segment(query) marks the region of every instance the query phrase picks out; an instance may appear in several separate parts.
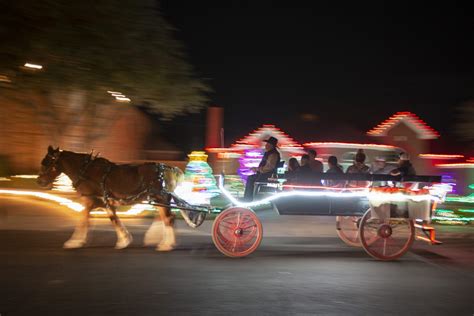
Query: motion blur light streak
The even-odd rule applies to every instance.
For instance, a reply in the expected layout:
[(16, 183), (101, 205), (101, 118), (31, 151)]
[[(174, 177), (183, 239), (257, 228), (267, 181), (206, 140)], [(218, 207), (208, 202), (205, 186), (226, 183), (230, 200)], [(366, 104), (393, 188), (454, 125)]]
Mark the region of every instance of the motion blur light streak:
[(131, 100), (130, 98), (124, 97), (115, 97), (117, 101), (130, 102)]
[(33, 69), (37, 69), (39, 70), (43, 68), (43, 66), (41, 65), (30, 63), (25, 63), (24, 66), (25, 67)]
[(39, 176), (35, 175), (14, 175), (10, 177), (13, 178), (18, 178), (31, 179), (35, 179)]
[(464, 155), (448, 154), (419, 154), (419, 157), (423, 159), (441, 159), (445, 160), (452, 159), (457, 159), (464, 158)]
[(244, 203), (240, 202), (227, 191), (224, 186), (223, 187), (222, 178), (219, 182), (219, 187), (222, 193), (235, 205), (241, 207), (250, 207), (269, 203), (270, 202), (279, 198), (300, 196), (303, 197), (331, 197), (342, 198), (363, 197), (367, 197), (372, 203), (381, 203), (385, 201), (402, 202), (410, 200), (415, 202), (430, 201), (443, 202), (442, 198), (428, 194), (418, 195), (408, 195), (400, 193), (392, 193), (372, 192), (368, 189), (365, 191), (351, 192), (305, 191), (299, 191), (281, 192), (261, 200), (252, 202)]
[(68, 192), (76, 192), (76, 191), (72, 185), (72, 182), (68, 176), (63, 173), (61, 173), (58, 178), (54, 181), (53, 186), (53, 191)]
[[(52, 194), (41, 192), (31, 191), (27, 191), (4, 189), (0, 189), (0, 194), (12, 195), (25, 196), (30, 196), (47, 200), (56, 202), (76, 212), (81, 212), (84, 208), (81, 204), (73, 201), (67, 198), (61, 197)], [(149, 204), (142, 203), (133, 205), (130, 209), (124, 212), (117, 211), (117, 215), (132, 216), (141, 214), (144, 210), (154, 210), (154, 206)], [(92, 211), (91, 214), (96, 215), (107, 215), (106, 211)]]
[(56, 196), (48, 193), (31, 191), (12, 190), (4, 189), (0, 189), (0, 194), (5, 194), (25, 196), (31, 196), (40, 198), (52, 201), (54, 201), (71, 209), (77, 212), (81, 212), (84, 208), (82, 205), (69, 199), (61, 197)]

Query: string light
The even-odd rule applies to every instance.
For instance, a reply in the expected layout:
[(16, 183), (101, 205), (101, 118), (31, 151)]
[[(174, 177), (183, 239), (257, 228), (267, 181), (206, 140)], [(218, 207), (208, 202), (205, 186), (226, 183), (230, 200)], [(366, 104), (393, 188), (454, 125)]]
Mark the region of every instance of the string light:
[(417, 116), (410, 112), (397, 112), (397, 113), (367, 132), (367, 135), (374, 136), (386, 136), (388, 131), (393, 127), (402, 122), (406, 123), (407, 125), (411, 127), (417, 132), (421, 139), (435, 139), (440, 136), (438, 132), (429, 126), (422, 120)]
[(464, 155), (450, 154), (419, 154), (419, 157), (423, 159), (439, 159), (446, 160), (455, 159), (459, 159), (464, 158)]

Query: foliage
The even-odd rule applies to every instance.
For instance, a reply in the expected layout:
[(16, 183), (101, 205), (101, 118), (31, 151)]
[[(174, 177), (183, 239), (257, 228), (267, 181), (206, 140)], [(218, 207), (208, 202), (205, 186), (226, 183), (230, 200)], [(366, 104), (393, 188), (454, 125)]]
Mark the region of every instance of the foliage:
[[(113, 100), (107, 92), (111, 90), (120, 92), (132, 99), (133, 104), (145, 104), (153, 111), (168, 117), (184, 112), (194, 112), (205, 105), (208, 86), (195, 76), (193, 69), (187, 61), (181, 45), (172, 35), (173, 30), (159, 12), (157, 2), (152, 0), (90, 0), (80, 1), (58, 0), (0, 0), (2, 9), (0, 13), (0, 37), (2, 41), (0, 53), (0, 74), (8, 76), (11, 80), (11, 87), (19, 91), (35, 91), (43, 93), (74, 90), (86, 91), (88, 104)], [(26, 62), (44, 65), (42, 70), (31, 70), (20, 67)]]

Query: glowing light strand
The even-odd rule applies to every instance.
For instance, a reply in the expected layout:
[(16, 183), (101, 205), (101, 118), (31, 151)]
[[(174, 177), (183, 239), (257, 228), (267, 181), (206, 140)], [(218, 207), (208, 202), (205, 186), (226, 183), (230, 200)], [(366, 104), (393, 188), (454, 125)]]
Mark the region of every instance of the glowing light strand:
[(360, 190), (356, 191), (343, 192), (323, 191), (292, 191), (280, 192), (258, 201), (250, 202), (240, 202), (226, 190), (222, 183), (222, 179), (220, 177), (219, 184), (219, 188), (224, 195), (235, 205), (241, 207), (255, 207), (255, 206), (267, 204), (277, 199), (288, 197), (295, 197), (299, 196), (306, 197), (331, 197), (342, 198), (367, 197), (372, 202), (379, 203), (383, 201), (388, 201), (401, 202), (409, 200), (418, 202), (425, 201), (431, 201), (442, 202), (442, 198), (430, 194), (416, 195), (408, 195), (401, 193), (393, 193), (371, 192), (368, 188), (364, 191)]

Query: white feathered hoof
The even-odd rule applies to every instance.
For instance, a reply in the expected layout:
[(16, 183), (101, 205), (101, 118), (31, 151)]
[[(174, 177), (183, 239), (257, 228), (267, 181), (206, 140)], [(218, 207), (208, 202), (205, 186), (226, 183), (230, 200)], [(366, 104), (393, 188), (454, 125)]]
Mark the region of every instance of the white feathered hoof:
[(143, 242), (144, 246), (154, 246), (160, 243), (163, 239), (164, 230), (164, 226), (163, 222), (156, 221), (152, 223), (152, 224), (145, 234)]
[(156, 251), (164, 252), (171, 251), (174, 249), (174, 246), (169, 244), (167, 245), (166, 245), (161, 244), (157, 246)]
[(128, 234), (124, 237), (122, 237), (118, 239), (116, 245), (115, 244), (115, 249), (123, 249), (127, 247), (132, 243), (133, 239), (132, 235), (131, 234)]
[(63, 244), (63, 248), (66, 249), (75, 249), (84, 247), (84, 246), (86, 243), (86, 241), (82, 240), (74, 239), (70, 239)]
[(165, 226), (164, 227), (164, 235), (163, 239), (156, 249), (158, 251), (169, 251), (173, 250), (176, 244), (176, 241), (173, 227)]

